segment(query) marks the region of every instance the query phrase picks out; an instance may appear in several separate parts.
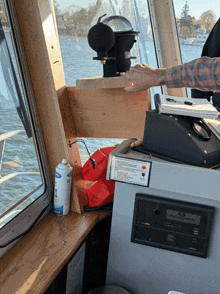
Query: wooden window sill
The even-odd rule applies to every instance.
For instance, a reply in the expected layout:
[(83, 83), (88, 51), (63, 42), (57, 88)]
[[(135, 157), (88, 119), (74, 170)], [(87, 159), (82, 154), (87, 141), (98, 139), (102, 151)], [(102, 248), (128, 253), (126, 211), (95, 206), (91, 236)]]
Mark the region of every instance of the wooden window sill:
[(105, 212), (95, 213), (91, 212), (87, 213), (79, 214), (71, 212), (65, 216), (58, 216), (51, 212), (44, 218), (6, 254), (0, 258), (0, 294), (17, 293), (27, 293), (36, 294), (44, 293), (65, 265), (77, 250), (96, 223), (110, 214), (110, 212)]

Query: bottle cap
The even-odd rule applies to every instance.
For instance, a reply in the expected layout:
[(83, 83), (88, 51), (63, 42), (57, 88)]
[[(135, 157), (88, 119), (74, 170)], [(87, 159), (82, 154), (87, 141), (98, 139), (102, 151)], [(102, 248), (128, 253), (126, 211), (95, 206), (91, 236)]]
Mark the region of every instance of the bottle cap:
[(67, 165), (68, 163), (67, 159), (62, 159), (62, 164)]

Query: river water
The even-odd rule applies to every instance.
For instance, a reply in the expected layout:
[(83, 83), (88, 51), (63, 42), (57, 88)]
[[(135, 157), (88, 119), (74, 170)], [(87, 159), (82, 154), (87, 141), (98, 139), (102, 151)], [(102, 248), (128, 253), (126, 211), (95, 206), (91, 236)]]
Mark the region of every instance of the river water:
[[(68, 85), (75, 85), (77, 79), (102, 75), (102, 65), (97, 61), (92, 59), (97, 55), (88, 45), (87, 38), (83, 37), (76, 38), (75, 36), (66, 36), (60, 35), (60, 43), (64, 68), (66, 83)], [(13, 172), (35, 172), (39, 171), (38, 163), (32, 138), (29, 139), (25, 136), (18, 136), (7, 139), (3, 156), (2, 167), (0, 163), (0, 174), (2, 177)], [(18, 177), (0, 184), (0, 214), (5, 211), (33, 189), (41, 185), (42, 181), (40, 176), (26, 176), (24, 177)], [(12, 99), (8, 93), (0, 67), (0, 135), (13, 130), (22, 130), (23, 127), (19, 118)], [(132, 65), (139, 63), (147, 63), (156, 68), (156, 60), (154, 50), (154, 46), (152, 41), (146, 41), (145, 46), (147, 50), (147, 56), (143, 51), (144, 46), (139, 52), (137, 49), (133, 51), (137, 55), (137, 59), (132, 61)], [(123, 139), (100, 139), (88, 138), (85, 140), (90, 153), (100, 148), (109, 146), (120, 143)], [(187, 62), (200, 56), (202, 47), (187, 45), (182, 45), (181, 48), (183, 62)], [(82, 159), (83, 164), (88, 158), (84, 145), (79, 142), (79, 147), (81, 151)], [(35, 198), (39, 196), (39, 192), (28, 199), (25, 204), (26, 205), (32, 202)], [(158, 89), (153, 89), (153, 93)], [(9, 35), (6, 34), (7, 40)]]

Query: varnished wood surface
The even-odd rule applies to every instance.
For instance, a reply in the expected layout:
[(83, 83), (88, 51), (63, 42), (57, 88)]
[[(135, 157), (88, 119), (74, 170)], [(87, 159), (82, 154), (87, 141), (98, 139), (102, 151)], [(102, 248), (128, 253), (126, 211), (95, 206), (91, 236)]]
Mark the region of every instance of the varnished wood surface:
[(105, 211), (99, 211), (89, 212), (89, 214), (92, 214), (97, 216), (99, 220), (99, 221), (104, 219), (108, 217), (112, 214), (112, 211), (111, 210), (107, 210)]
[(67, 90), (70, 101), (77, 136), (80, 137), (109, 138), (142, 138), (144, 130), (146, 111), (150, 109), (150, 96), (149, 91), (145, 91), (136, 93), (127, 93), (123, 88), (111, 89), (78, 89), (75, 87), (67, 87)]
[(81, 244), (98, 220), (110, 214), (108, 212), (104, 212), (98, 215), (94, 213), (77, 214), (72, 212), (65, 216), (58, 216), (51, 212), (51, 213), (42, 220), (25, 236), (7, 253), (0, 259), (0, 294), (22, 294), (26, 293), (33, 294), (43, 294), (61, 270)]

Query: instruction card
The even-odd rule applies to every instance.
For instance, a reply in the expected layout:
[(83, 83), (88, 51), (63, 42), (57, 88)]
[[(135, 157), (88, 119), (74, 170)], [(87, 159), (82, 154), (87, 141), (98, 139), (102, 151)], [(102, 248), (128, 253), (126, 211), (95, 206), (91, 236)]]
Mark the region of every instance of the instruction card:
[(110, 179), (113, 180), (127, 183), (131, 184), (135, 184), (144, 186), (148, 186), (149, 185), (149, 181), (151, 162), (132, 160), (130, 159), (115, 157), (116, 156), (112, 157), (111, 166)]

